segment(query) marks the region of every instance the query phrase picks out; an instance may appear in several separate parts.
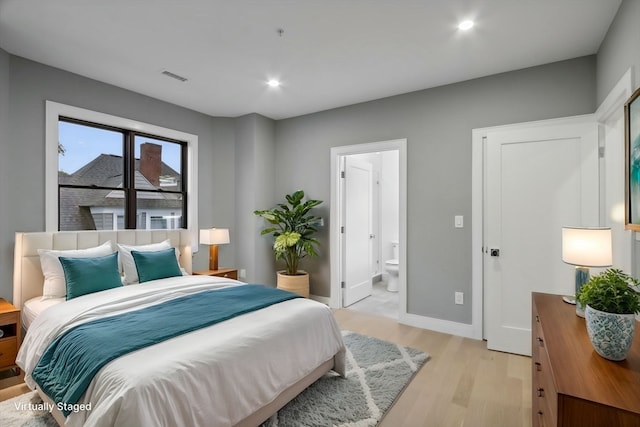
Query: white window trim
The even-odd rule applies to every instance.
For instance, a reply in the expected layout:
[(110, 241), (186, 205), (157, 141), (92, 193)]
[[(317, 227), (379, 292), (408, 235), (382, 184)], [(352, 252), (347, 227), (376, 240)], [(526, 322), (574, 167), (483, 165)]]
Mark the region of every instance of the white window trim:
[(109, 126), (132, 130), (176, 140), (186, 141), (188, 149), (187, 170), (188, 170), (187, 187), (188, 200), (187, 205), (187, 220), (191, 236), (191, 245), (194, 252), (198, 250), (198, 185), (197, 180), (198, 136), (175, 130), (120, 117), (46, 100), (45, 159), (45, 231), (58, 231), (58, 151), (59, 131), (58, 127), (59, 117), (63, 116)]

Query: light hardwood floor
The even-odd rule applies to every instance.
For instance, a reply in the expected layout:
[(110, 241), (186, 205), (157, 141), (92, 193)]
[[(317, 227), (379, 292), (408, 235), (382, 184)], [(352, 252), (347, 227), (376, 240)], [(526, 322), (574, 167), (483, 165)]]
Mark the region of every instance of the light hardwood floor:
[[(485, 342), (430, 331), (399, 324), (391, 318), (347, 309), (341, 309), (333, 312), (341, 328), (419, 349), (428, 353), (432, 357), (420, 370), (382, 421), (378, 427), (531, 427), (531, 358), (487, 350)], [(0, 378), (0, 401), (29, 391), (21, 377)]]
[(422, 350), (430, 354), (431, 358), (420, 370), (378, 427), (454, 427), (531, 427), (531, 358), (487, 350), (485, 342), (430, 331), (399, 324), (391, 318), (345, 309), (341, 309), (334, 312), (341, 329), (353, 331)]
[(20, 375), (15, 375), (15, 372), (12, 370), (9, 370), (0, 372), (0, 401), (2, 401), (18, 395), (23, 394), (30, 391), (26, 384), (24, 382), (24, 373), (21, 371)]

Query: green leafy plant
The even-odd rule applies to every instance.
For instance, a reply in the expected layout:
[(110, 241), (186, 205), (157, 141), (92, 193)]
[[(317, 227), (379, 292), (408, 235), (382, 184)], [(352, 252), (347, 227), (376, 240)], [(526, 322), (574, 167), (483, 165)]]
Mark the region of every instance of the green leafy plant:
[(618, 314), (631, 314), (640, 312), (640, 293), (631, 287), (638, 287), (640, 281), (618, 269), (608, 269), (603, 272), (594, 276), (577, 292), (576, 297), (579, 303), (585, 307), (588, 305), (597, 310)]
[(323, 201), (311, 199), (304, 200), (305, 194), (301, 189), (285, 196), (287, 204), (281, 203), (271, 210), (255, 210), (254, 214), (263, 218), (269, 222), (270, 226), (261, 231), (261, 235), (272, 234), (275, 238), (273, 246), (276, 260), (284, 259), (287, 275), (298, 275), (298, 261), (306, 256), (318, 256), (316, 248), (320, 243), (312, 236), (318, 231), (315, 226), (321, 219), (311, 214), (310, 210), (323, 202)]

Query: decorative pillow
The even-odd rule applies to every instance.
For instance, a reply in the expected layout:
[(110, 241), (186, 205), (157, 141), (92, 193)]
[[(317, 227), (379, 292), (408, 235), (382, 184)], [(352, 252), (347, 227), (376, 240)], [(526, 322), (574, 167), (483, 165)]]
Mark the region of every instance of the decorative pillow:
[(140, 283), (158, 279), (178, 276), (182, 276), (182, 272), (179, 266), (176, 258), (174, 248), (151, 252), (130, 251), (135, 263)]
[(43, 299), (54, 298), (62, 298), (66, 296), (66, 289), (64, 272), (58, 257), (88, 258), (104, 256), (113, 253), (111, 241), (108, 241), (103, 244), (93, 248), (73, 250), (58, 250), (38, 249), (38, 253), (40, 257), (41, 266), (44, 277), (43, 294)]
[[(130, 245), (117, 244), (118, 250), (122, 264), (124, 274), (123, 281), (124, 286), (139, 282), (139, 280), (135, 262), (131, 254), (132, 251), (143, 252), (153, 252), (160, 251), (172, 248), (169, 240), (168, 239), (163, 242), (145, 245), (134, 246)], [(179, 253), (177, 249), (174, 249), (176, 261), (178, 261)]]
[(69, 300), (87, 294), (97, 292), (122, 286), (118, 269), (117, 252), (102, 257), (86, 258), (80, 258), (58, 257), (63, 269), (66, 281), (66, 299)]

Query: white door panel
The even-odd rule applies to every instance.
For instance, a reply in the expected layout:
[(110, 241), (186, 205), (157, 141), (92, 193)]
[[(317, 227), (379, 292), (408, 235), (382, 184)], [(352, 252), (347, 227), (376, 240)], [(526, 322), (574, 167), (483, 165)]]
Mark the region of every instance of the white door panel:
[(372, 164), (347, 156), (345, 163), (345, 180), (344, 184), (345, 194), (345, 233), (344, 237), (345, 247), (345, 288), (343, 294), (343, 305), (348, 306), (372, 294), (372, 268), (371, 264), (372, 250)]
[(486, 310), (488, 349), (531, 355), (531, 291), (561, 294), (573, 293), (573, 269), (561, 261), (561, 226), (599, 226), (598, 130), (596, 123), (568, 124), (489, 133), (486, 140), (485, 187), (485, 247), (499, 249), (499, 257), (492, 257), (490, 251), (485, 251), (484, 279), (487, 305)]

